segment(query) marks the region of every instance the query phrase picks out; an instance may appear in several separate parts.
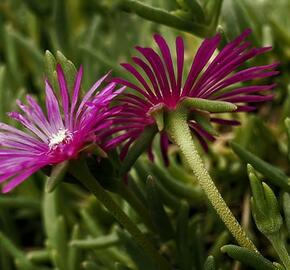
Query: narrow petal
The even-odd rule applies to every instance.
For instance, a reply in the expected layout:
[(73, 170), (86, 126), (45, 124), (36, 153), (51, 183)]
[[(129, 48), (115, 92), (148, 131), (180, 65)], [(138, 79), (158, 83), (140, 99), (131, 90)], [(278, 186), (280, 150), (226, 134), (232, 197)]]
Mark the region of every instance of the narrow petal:
[(56, 71), (57, 69), (57, 74), (59, 86), (62, 100), (62, 106), (64, 114), (65, 124), (66, 127), (70, 126), (69, 125), (69, 102), (70, 104), (68, 89), (67, 84), (63, 70), (60, 64), (57, 64)]
[(176, 47), (177, 65), (177, 89), (176, 98), (180, 95), (182, 84), (183, 71), (184, 59), (184, 43), (182, 38), (181, 37), (177, 37), (176, 40)]
[(226, 119), (216, 118), (212, 117), (214, 118), (210, 118), (210, 120), (211, 122), (223, 125), (228, 125), (235, 126), (240, 125), (240, 122), (236, 120), (230, 120)]
[(195, 122), (191, 121), (190, 120), (189, 125), (190, 127), (196, 131), (201, 135), (206, 138), (206, 139), (210, 141), (214, 141), (215, 140), (214, 136), (213, 136), (202, 128), (202, 127)]
[(47, 80), (45, 81), (46, 99), (46, 106), (47, 110), (48, 118), (50, 124), (53, 129), (54, 133), (57, 133), (59, 129), (64, 128), (64, 127), (61, 115), (59, 108), (59, 105), (56, 97), (54, 93), (52, 88)]
[(217, 35), (211, 39), (205, 39), (199, 48), (192, 63), (191, 68), (186, 81), (183, 89), (182, 96), (184, 96), (188, 95), (198, 76), (213, 54), (214, 52), (217, 48), (218, 43), (219, 43), (221, 38), (220, 35)]
[(174, 68), (171, 55), (170, 50), (166, 42), (162, 36), (158, 35), (154, 35), (154, 38), (160, 49), (160, 51), (163, 57), (165, 64), (167, 68), (167, 72), (169, 76), (171, 86), (171, 90), (173, 93), (177, 91), (177, 86), (175, 76)]
[(136, 138), (136, 136), (132, 136), (124, 145), (122, 148), (122, 149), (120, 153), (120, 159), (123, 160), (124, 160), (124, 159), (128, 152), (129, 148)]
[(77, 104), (81, 87), (81, 83), (83, 75), (83, 68), (81, 65), (76, 76), (76, 78), (74, 84), (74, 88), (71, 107), (70, 114), (70, 126), (71, 130), (73, 128), (73, 124), (75, 108)]
[(105, 75), (95, 83), (87, 93), (82, 100), (82, 101), (77, 111), (76, 115), (76, 119), (77, 119), (83, 108), (83, 107), (96, 91), (97, 89), (109, 75), (109, 73), (108, 73)]
[(197, 89), (207, 82), (212, 75), (221, 68), (221, 65), (224, 66), (228, 64), (230, 62), (234, 60), (247, 48), (252, 44), (249, 42), (245, 42), (243, 45), (239, 46), (242, 41), (251, 33), (251, 29), (246, 29), (241, 35), (231, 42), (224, 47), (218, 54), (207, 68), (206, 70), (199, 80), (194, 89)]
[(256, 110), (256, 107), (252, 106), (244, 105), (239, 105), (236, 107), (238, 107), (236, 111), (234, 112), (248, 112)]
[[(16, 147), (16, 145), (19, 145), (21, 147), (25, 147), (25, 149), (28, 149), (33, 152), (43, 151), (47, 150), (46, 144), (40, 141), (34, 140), (30, 140), (29, 138), (17, 135), (18, 134), (4, 133), (0, 133), (0, 146), (11, 147)], [(1, 152), (1, 148), (0, 150)]]
[[(213, 60), (206, 69), (200, 78), (194, 86), (191, 92), (191, 95), (195, 95), (195, 93), (199, 93), (201, 91), (198, 89), (202, 89), (212, 81), (215, 77), (217, 73), (225, 70), (225, 68), (227, 72), (233, 70), (228, 68), (230, 63), (236, 63), (238, 59), (240, 59), (243, 52), (246, 48), (250, 46), (250, 42), (245, 42), (242, 46), (234, 48), (232, 43), (230, 44), (223, 49), (222, 50)], [(225, 73), (220, 75), (220, 79), (225, 75), (228, 73)]]
[(137, 57), (132, 57), (132, 59), (137, 65), (141, 67), (149, 79), (151, 83), (153, 88), (156, 95), (159, 99), (162, 99), (162, 93), (161, 95), (162, 90), (159, 88), (157, 80), (155, 75), (151, 68), (141, 59)]
[(20, 113), (16, 112), (11, 112), (7, 114), (9, 115), (8, 116), (13, 119), (19, 122), (20, 123), (35, 134), (36, 135), (44, 142), (48, 141), (47, 140), (47, 136), (43, 133), (32, 123), (22, 115)]
[(147, 91), (145, 91), (136, 85), (126, 80), (119, 78), (113, 78), (112, 80), (113, 82), (121, 84), (135, 90), (141, 94), (146, 98), (149, 100), (150, 100), (150, 96), (145, 92)]
[(260, 92), (270, 90), (272, 90), (275, 86), (276, 88), (276, 84), (273, 84), (269, 85), (257, 85), (241, 87), (234, 90), (230, 90), (230, 91), (223, 94), (218, 95), (216, 98), (217, 99), (222, 99), (235, 96), (242, 94), (246, 94)]
[(11, 133), (19, 136), (26, 140), (27, 141), (36, 144), (40, 142), (35, 138), (31, 136), (31, 135), (24, 132), (15, 128), (4, 123), (1, 123), (0, 121), (0, 130), (3, 131), (8, 131), (6, 132)]
[(267, 95), (263, 96), (259, 95), (244, 95), (246, 96), (242, 96), (230, 97), (223, 100), (231, 102), (233, 103), (246, 102), (261, 102), (268, 101), (273, 99), (274, 95)]
[(255, 79), (259, 79), (272, 76), (279, 74), (279, 71), (269, 71), (267, 70), (273, 69), (279, 64), (275, 63), (274, 64), (262, 66), (258, 66), (245, 69), (238, 72), (231, 76), (216, 83), (217, 84), (207, 86), (203, 91), (202, 96), (204, 98), (206, 98), (220, 90), (234, 84), (251, 80)]
[(122, 97), (118, 100), (122, 102), (122, 101), (130, 103), (130, 105), (135, 105), (140, 108), (150, 108), (150, 103), (148, 101), (141, 98), (135, 95), (133, 95), (128, 93), (123, 95), (124, 96), (122, 99)]
[(45, 120), (39, 118), (38, 114), (35, 113), (34, 110), (27, 106), (23, 104), (20, 100), (16, 100), (16, 102), (18, 106), (26, 115), (30, 122), (38, 127), (46, 136), (50, 136), (51, 134), (51, 130), (48, 128), (47, 128)]
[(15, 177), (13, 179), (9, 180), (8, 184), (6, 184), (3, 188), (3, 193), (7, 193), (13, 189), (27, 179), (27, 178), (40, 169), (38, 166), (33, 168), (32, 168), (23, 172)]
[(124, 68), (130, 72), (142, 85), (145, 89), (146, 91), (153, 100), (156, 100), (156, 98), (152, 91), (151, 90), (147, 83), (142, 76), (132, 65), (127, 63), (122, 63), (124, 64), (121, 64)]
[(29, 95), (27, 95), (26, 98), (28, 103), (34, 112), (35, 114), (39, 119), (45, 126), (48, 131), (49, 131), (50, 135), (53, 131), (42, 109), (33, 97)]
[(163, 100), (164, 99), (169, 99), (170, 97), (170, 91), (168, 82), (164, 67), (161, 60), (159, 56), (153, 49), (147, 48), (136, 47), (136, 48), (147, 60), (150, 64), (152, 68), (153, 69), (158, 82), (159, 87), (162, 91)]
[(118, 136), (109, 141), (104, 147), (107, 149), (111, 149), (111, 148), (115, 147), (121, 143), (124, 142), (130, 138), (138, 135), (139, 133), (140, 135), (140, 130), (132, 130), (124, 134)]
[(196, 130), (192, 128), (193, 129), (191, 129), (195, 136), (198, 140), (200, 144), (206, 153), (207, 151), (208, 153), (208, 144), (202, 135)]
[[(226, 76), (235, 70), (239, 66), (246, 61), (251, 58), (266, 51), (265, 49), (252, 49), (251, 51), (239, 58), (238, 58), (231, 63), (220, 68), (220, 70), (212, 77), (210, 83), (208, 80), (206, 86), (201, 88), (198, 95), (200, 97), (207, 97), (219, 89), (224, 88), (226, 85), (220, 88), (217, 88), (223, 81), (226, 82), (233, 80), (233, 82), (228, 84), (228, 85), (239, 82), (249, 80), (256, 77), (249, 77), (249, 79), (242, 79), (247, 75), (253, 75), (264, 70), (271, 69), (277, 67), (278, 63), (273, 64), (264, 66), (253, 67), (240, 71), (228, 78)], [(238, 77), (243, 80), (237, 80)], [(260, 76), (256, 78), (261, 78)]]

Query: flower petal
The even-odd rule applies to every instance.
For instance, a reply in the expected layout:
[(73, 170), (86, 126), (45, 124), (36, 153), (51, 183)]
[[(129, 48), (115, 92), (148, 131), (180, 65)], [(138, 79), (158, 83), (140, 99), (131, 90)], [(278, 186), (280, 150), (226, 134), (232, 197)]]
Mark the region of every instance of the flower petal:
[(46, 105), (48, 117), (49, 122), (52, 128), (54, 133), (57, 133), (59, 129), (65, 128), (64, 127), (61, 115), (59, 108), (59, 105), (56, 97), (54, 93), (52, 88), (47, 80), (45, 81), (46, 99)]
[(64, 73), (62, 68), (60, 64), (57, 64), (56, 71), (57, 69), (57, 74), (59, 86), (62, 100), (62, 106), (64, 114), (65, 124), (66, 127), (68, 127), (69, 123), (69, 101), (70, 103), (69, 97), (68, 88)]

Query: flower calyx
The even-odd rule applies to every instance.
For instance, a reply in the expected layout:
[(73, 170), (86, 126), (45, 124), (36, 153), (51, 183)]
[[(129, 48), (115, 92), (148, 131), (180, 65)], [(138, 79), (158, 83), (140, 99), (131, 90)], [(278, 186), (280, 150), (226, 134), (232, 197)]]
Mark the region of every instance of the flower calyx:
[(160, 103), (160, 104), (157, 105), (151, 108), (148, 112), (148, 114), (154, 118), (156, 122), (157, 127), (159, 132), (163, 131), (165, 127), (164, 121), (165, 105)]

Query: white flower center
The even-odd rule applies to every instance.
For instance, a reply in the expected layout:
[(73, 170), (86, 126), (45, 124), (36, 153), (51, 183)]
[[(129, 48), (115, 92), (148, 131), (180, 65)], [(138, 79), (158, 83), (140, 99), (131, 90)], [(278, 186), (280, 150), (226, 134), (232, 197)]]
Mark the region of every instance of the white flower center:
[(51, 135), (48, 140), (48, 145), (50, 149), (55, 149), (59, 144), (68, 143), (72, 138), (72, 133), (66, 129), (60, 128), (57, 133)]

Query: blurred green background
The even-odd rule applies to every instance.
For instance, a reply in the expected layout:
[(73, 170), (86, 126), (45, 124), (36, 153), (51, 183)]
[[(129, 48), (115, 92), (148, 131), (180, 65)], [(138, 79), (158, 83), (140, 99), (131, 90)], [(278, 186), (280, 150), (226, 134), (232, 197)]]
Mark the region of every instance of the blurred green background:
[[(111, 70), (114, 76), (128, 76), (120, 67), (119, 63), (129, 61), (131, 56), (136, 54), (134, 45), (153, 46), (153, 33), (161, 33), (173, 49), (176, 36), (182, 35), (186, 42), (186, 67), (189, 68), (195, 52), (202, 39), (220, 32), (223, 36), (223, 44), (237, 36), (246, 28), (254, 30), (250, 38), (254, 46), (274, 46), (272, 51), (254, 60), (249, 64), (267, 64), (279, 59), (281, 75), (274, 80), (278, 83), (274, 102), (260, 105), (259, 111), (248, 115), (237, 115), (243, 126), (232, 131), (221, 130), (222, 135), (210, 148), (210, 152), (204, 157), (208, 167), (230, 207), (252, 234), (258, 246), (266, 257), (277, 260), (277, 256), (267, 241), (255, 228), (248, 210), (249, 206), (250, 187), (244, 165), (228, 146), (228, 141), (234, 140), (259, 157), (287, 173), (289, 169), (287, 146), (288, 140), (284, 125), (285, 118), (290, 116), (290, 92), (289, 71), (290, 49), (290, 0), (273, 1), (269, 0), (202, 0), (198, 1), (182, 0), (148, 0), (139, 2), (128, 0), (0, 0), (0, 120), (7, 122), (6, 112), (16, 109), (15, 99), (23, 99), (28, 92), (43, 100), (45, 71), (45, 51), (48, 50), (59, 59), (66, 57), (78, 67), (84, 65), (83, 89), (87, 90), (99, 77)], [(44, 174), (38, 173), (10, 194), (0, 196), (0, 270), (56, 269), (61, 270), (94, 269), (127, 269), (115, 268), (114, 261), (118, 261), (136, 269), (153, 270), (145, 257), (136, 247), (130, 238), (123, 232), (119, 232), (111, 216), (91, 197), (82, 188), (64, 184), (53, 194), (43, 193)], [(196, 185), (191, 185), (192, 178), (173, 147), (171, 152), (172, 162), (167, 172), (168, 177), (161, 189), (175, 193), (166, 184), (171, 179), (177, 179), (182, 188), (177, 194), (173, 194), (167, 210), (175, 225), (181, 200), (189, 206), (189, 237), (194, 243), (188, 243), (193, 253), (194, 269), (204, 269), (203, 264), (208, 254), (214, 254), (221, 269), (242, 269), (240, 265), (220, 253), (219, 248), (232, 240)], [(72, 239), (103, 236), (108, 234), (112, 237), (105, 241), (108, 245), (95, 244), (95, 251), (79, 245), (68, 245)], [(166, 170), (160, 163), (161, 173), (151, 163), (144, 169), (138, 162), (135, 169), (136, 183), (149, 172), (157, 178)], [(160, 245), (160, 251), (176, 265), (180, 254), (175, 256), (175, 247), (170, 244)], [(120, 201), (136, 222), (140, 220), (125, 202)], [(280, 196), (282, 190), (279, 184), (271, 183), (276, 195)], [(118, 250), (120, 240), (122, 248)]]

